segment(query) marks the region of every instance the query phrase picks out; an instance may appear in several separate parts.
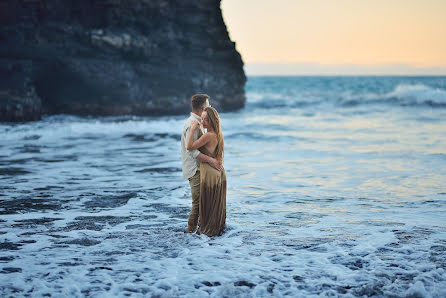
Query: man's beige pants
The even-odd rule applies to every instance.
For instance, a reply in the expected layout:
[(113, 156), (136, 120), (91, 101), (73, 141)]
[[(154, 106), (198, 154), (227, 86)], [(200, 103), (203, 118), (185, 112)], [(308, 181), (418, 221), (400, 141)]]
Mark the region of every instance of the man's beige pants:
[(188, 222), (189, 228), (190, 226), (194, 230), (198, 223), (199, 212), (199, 208), (200, 188), (200, 171), (197, 171), (194, 176), (188, 179), (190, 185), (192, 197), (192, 208), (189, 217)]

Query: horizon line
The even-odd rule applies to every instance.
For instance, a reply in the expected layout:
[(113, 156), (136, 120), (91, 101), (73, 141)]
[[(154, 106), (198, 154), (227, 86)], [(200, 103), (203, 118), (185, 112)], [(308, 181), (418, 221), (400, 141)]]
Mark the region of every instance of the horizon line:
[(424, 67), (418, 67), (413, 65), (400, 63), (376, 64), (325, 64), (309, 62), (305, 62), (301, 63), (297, 62), (283, 63), (253, 62), (251, 63), (245, 63), (244, 67), (246, 75), (279, 76), (366, 76), (446, 76), (446, 66)]
[(312, 74), (247, 74), (245, 75), (252, 77), (257, 77), (255, 76), (262, 77), (446, 77), (446, 73), (444, 74), (316, 74), (318, 73)]

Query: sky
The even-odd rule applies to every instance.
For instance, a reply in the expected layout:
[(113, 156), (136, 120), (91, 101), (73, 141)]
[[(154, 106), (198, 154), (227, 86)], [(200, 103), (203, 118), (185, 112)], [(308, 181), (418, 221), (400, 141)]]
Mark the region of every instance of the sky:
[(235, 41), (237, 50), (241, 53), (247, 74), (310, 74), (398, 74), (402, 75), (427, 74), (446, 74), (446, 0), (222, 0), (221, 5), (223, 15), (231, 40)]

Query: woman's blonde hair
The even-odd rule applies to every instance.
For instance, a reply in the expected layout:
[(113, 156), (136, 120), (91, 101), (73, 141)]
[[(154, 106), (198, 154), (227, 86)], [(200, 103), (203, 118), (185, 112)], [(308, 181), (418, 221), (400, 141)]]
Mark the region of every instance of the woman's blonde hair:
[(215, 150), (216, 152), (216, 158), (219, 162), (222, 166), (223, 165), (224, 153), (224, 139), (221, 128), (219, 115), (215, 108), (211, 107), (206, 107), (205, 109), (209, 123), (215, 133), (216, 133), (218, 142)]

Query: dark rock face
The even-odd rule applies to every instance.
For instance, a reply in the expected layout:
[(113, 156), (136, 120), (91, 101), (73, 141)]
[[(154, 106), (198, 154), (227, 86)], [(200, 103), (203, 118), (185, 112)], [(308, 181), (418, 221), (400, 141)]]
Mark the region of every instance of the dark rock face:
[(196, 93), (208, 93), (211, 97), (211, 104), (220, 111), (228, 111), (242, 108), (245, 102), (244, 87), (246, 80), (241, 57), (230, 40), (220, 11), (220, 0), (77, 0), (29, 0), (23, 1), (8, 0), (0, 2), (0, 121), (22, 121), (39, 119), (41, 114), (66, 113), (84, 115), (156, 115), (186, 113), (190, 110), (190, 96)]
[(39, 120), (41, 113), (41, 100), (37, 95), (31, 80), (32, 76), (32, 63), (29, 61), (6, 61), (0, 58), (0, 121), (18, 121)]

